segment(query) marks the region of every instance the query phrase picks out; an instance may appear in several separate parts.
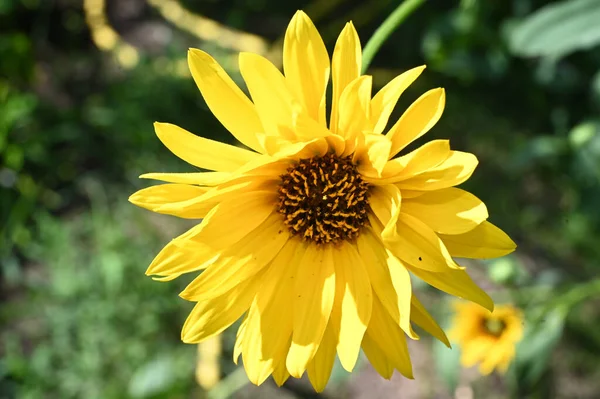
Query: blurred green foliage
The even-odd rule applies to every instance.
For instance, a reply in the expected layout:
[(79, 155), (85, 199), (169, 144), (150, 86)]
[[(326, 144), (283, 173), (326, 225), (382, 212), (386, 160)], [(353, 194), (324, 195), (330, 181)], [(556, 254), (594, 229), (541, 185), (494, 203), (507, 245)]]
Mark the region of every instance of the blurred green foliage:
[[(231, 54), (216, 42), (203, 42), (163, 20), (159, 13), (142, 0), (108, 1), (108, 20), (140, 53), (140, 62), (131, 70), (120, 67), (113, 54), (95, 48), (83, 12), (82, 1), (0, 0), (0, 297), (4, 302), (0, 315), (1, 326), (0, 398), (7, 397), (189, 397), (195, 348), (179, 344), (179, 330), (188, 309), (176, 296), (177, 284), (160, 284), (143, 277), (143, 270), (163, 243), (183, 229), (161, 217), (159, 226), (124, 202), (129, 194), (144, 184), (136, 179), (143, 172), (190, 170), (162, 147), (152, 132), (152, 121), (170, 121), (206, 137), (233, 142), (206, 107), (191, 78), (182, 77), (167, 65), (184, 56), (188, 45), (208, 49), (220, 60)], [(429, 70), (400, 102), (405, 106), (424, 89), (443, 85), (448, 91), (447, 111), (430, 137), (450, 137), (453, 147), (477, 153), (481, 167), (467, 186), (487, 204), (493, 219), (516, 239), (520, 250), (509, 258), (489, 263), (490, 280), (509, 288), (509, 297), (539, 318), (523, 344), (528, 348), (516, 362), (512, 380), (521, 396), (552, 397), (555, 393), (541, 389), (555, 383), (551, 373), (565, 373), (588, 383), (595, 378), (588, 365), (598, 360), (600, 346), (598, 307), (583, 302), (599, 293), (595, 291), (575, 302), (565, 293), (569, 308), (557, 314), (556, 308), (540, 307), (554, 294), (575, 292), (600, 272), (600, 29), (597, 23), (599, 8), (596, 0), (520, 0), (502, 1), (464, 0), (452, 2), (432, 0), (409, 18), (384, 46), (372, 65), (373, 71), (394, 73), (426, 62)], [(366, 5), (358, 0), (320, 1), (181, 1), (188, 10), (276, 42), (294, 11), (302, 7), (314, 18), (330, 50), (344, 22), (352, 17), (364, 42), (395, 5), (391, 0), (375, 0)], [(456, 384), (455, 355), (439, 354), (448, 384)], [(565, 340), (572, 355), (567, 366), (552, 360), (552, 349)], [(167, 238), (159, 231), (174, 230)]]

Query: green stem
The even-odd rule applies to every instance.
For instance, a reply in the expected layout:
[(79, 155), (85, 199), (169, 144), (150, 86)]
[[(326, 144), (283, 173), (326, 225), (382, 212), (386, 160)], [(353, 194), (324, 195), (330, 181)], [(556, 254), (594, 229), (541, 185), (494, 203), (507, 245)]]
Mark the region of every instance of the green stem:
[(237, 391), (246, 385), (249, 381), (246, 375), (245, 371), (243, 367), (237, 367), (233, 372), (228, 375), (209, 391), (207, 395), (207, 399), (226, 399), (230, 397)]
[(363, 51), (362, 66), (362, 73), (365, 73), (377, 52), (385, 41), (396, 28), (413, 12), (421, 5), (423, 4), (425, 0), (406, 0), (399, 5), (377, 29), (366, 45)]

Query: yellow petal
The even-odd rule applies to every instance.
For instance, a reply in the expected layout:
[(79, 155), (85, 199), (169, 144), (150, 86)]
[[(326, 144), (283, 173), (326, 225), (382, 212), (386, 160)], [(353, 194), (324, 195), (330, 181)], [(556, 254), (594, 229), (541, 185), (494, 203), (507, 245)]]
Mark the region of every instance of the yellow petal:
[(177, 183), (193, 185), (208, 186), (215, 186), (224, 183), (233, 177), (233, 174), (226, 172), (194, 172), (190, 173), (147, 173), (140, 176), (140, 178), (157, 180), (172, 183)]
[(332, 133), (326, 126), (323, 126), (316, 121), (308, 117), (304, 114), (300, 114), (296, 116), (294, 123), (294, 127), (298, 140), (304, 141), (316, 138), (324, 138), (329, 146), (328, 150), (332, 149), (335, 154), (339, 156), (343, 154), (345, 150), (345, 140), (341, 137)]
[(410, 323), (411, 317), (411, 305), (410, 298), (412, 291), (412, 286), (409, 273), (407, 269), (401, 261), (391, 254), (389, 250), (387, 252), (387, 264), (393, 286), (395, 291), (400, 293), (397, 300), (397, 305), (400, 315), (399, 319), (393, 320), (396, 321), (405, 333), (414, 339), (419, 339), (418, 335), (413, 331)]
[(248, 377), (253, 384), (260, 385), (272, 373), (278, 364), (284, 362), (290, 343), (292, 332), (292, 314), (289, 310), (289, 305), (293, 299), (293, 290), (296, 271), (299, 262), (298, 253), (299, 246), (295, 240), (289, 240), (279, 253), (273, 260), (262, 278), (262, 283), (254, 301), (249, 310), (246, 330), (243, 342), (243, 354), (244, 364)]
[(357, 238), (357, 245), (360, 256), (364, 260), (364, 264), (368, 273), (370, 282), (375, 293), (393, 320), (413, 339), (419, 339), (412, 329), (410, 324), (411, 318), (411, 285), (407, 270), (401, 265), (388, 264), (388, 260), (390, 256), (386, 251), (383, 244), (371, 229), (368, 229)]
[(394, 234), (399, 216), (401, 212), (401, 207), (402, 199), (400, 190), (393, 185), (384, 185), (380, 186), (374, 186), (371, 191), (369, 199), (369, 204), (374, 214), (384, 227), (381, 236), (386, 237)]
[(282, 361), (276, 366), (274, 371), (272, 375), (274, 380), (276, 384), (280, 387), (286, 382), (290, 375), (286, 368), (285, 359)]
[(427, 192), (425, 191), (406, 190), (402, 190), (402, 194), (403, 198), (409, 199), (410, 198), (415, 198)]
[(203, 51), (196, 49), (190, 49), (188, 53), (188, 62), (192, 75), (210, 110), (226, 129), (243, 144), (261, 153), (261, 148), (255, 134), (264, 131), (254, 105), (212, 57)]
[(380, 177), (384, 169), (388, 162), (389, 154), (391, 147), (391, 143), (385, 136), (367, 133), (364, 137), (364, 150), (354, 156), (358, 161), (358, 171), (364, 176), (371, 176)]
[(181, 339), (186, 343), (198, 343), (204, 340), (219, 334), (241, 317), (244, 312), (249, 308), (259, 286), (260, 282), (260, 275), (244, 282), (234, 287), (229, 291), (217, 297), (197, 303), (184, 324), (181, 335)]
[(307, 373), (310, 381), (316, 392), (322, 392), (325, 388), (330, 378), (335, 359), (336, 349), (336, 345), (338, 341), (336, 333), (330, 323), (326, 329), (318, 349), (313, 359), (309, 363), (307, 367)]
[(451, 346), (449, 341), (444, 331), (433, 318), (414, 294), (411, 299), (411, 319), (414, 323), (450, 348)]
[(335, 274), (333, 262), (333, 255), (331, 246), (319, 247), (309, 244), (299, 266), (295, 284), (293, 306), (293, 324), (294, 328), (291, 347), (286, 360), (286, 365), (289, 373), (296, 378), (300, 378), (317, 351), (327, 325), (330, 316), (335, 294)]
[(373, 341), (369, 335), (365, 334), (362, 345), (363, 350), (369, 361), (375, 370), (384, 378), (389, 380), (393, 376), (394, 367), (391, 362), (387, 356), (385, 351), (380, 348), (375, 341)]
[(216, 205), (202, 221), (201, 226), (195, 238), (198, 241), (214, 250), (225, 249), (235, 244), (244, 237), (261, 225), (271, 214), (275, 213), (276, 193), (268, 191), (252, 191), (254, 192), (244, 193), (234, 198), (223, 201)]
[(467, 180), (473, 173), (478, 163), (477, 159), (473, 154), (457, 151), (451, 151), (449, 157), (444, 161), (438, 165), (428, 170), (396, 183), (400, 189), (428, 191), (441, 189), (458, 185)]
[(484, 203), (471, 193), (457, 188), (448, 188), (446, 189), (436, 190), (420, 196), (413, 199), (407, 200), (403, 203), (402, 212), (409, 214), (417, 218), (426, 224), (436, 232), (446, 234), (460, 234), (465, 233), (473, 229), (488, 218), (488, 212)]
[(476, 303), (491, 311), (493, 310), (494, 304), (491, 298), (479, 287), (478, 287), (464, 270), (451, 270), (443, 272), (431, 272), (415, 267), (407, 266), (410, 271), (418, 277), (434, 287), (447, 293)]
[(401, 374), (408, 378), (413, 379), (412, 366), (405, 336), (400, 328), (391, 318), (385, 310), (377, 297), (374, 296), (372, 316), (365, 336), (377, 344), (380, 349), (385, 352), (391, 363)]
[(481, 364), (479, 368), (482, 375), (489, 375), (495, 368), (499, 366), (503, 359), (512, 349), (512, 345), (503, 345), (499, 342), (497, 342), (496, 346), (492, 348), (486, 355)]
[(383, 87), (373, 98), (371, 102), (371, 115), (370, 117), (373, 133), (382, 133), (387, 125), (390, 116), (398, 100), (402, 94), (419, 76), (425, 68), (424, 65), (409, 70), (396, 77)]
[(272, 214), (266, 221), (232, 247), (225, 251), (216, 262), (211, 265), (199, 276), (190, 283), (180, 295), (184, 299), (192, 301), (201, 301), (221, 295), (240, 283), (253, 276), (265, 267), (279, 252), (289, 237), (289, 232), (281, 222), (280, 214)]
[(199, 224), (182, 235), (174, 239), (162, 249), (152, 262), (146, 271), (146, 275), (153, 275), (176, 278), (182, 274), (197, 271), (205, 268), (216, 260), (217, 254), (211, 248), (193, 240), (200, 229)]
[(336, 133), (343, 137), (350, 138), (354, 137), (360, 134), (369, 127), (370, 101), (371, 96), (372, 76), (362, 76), (348, 84), (342, 93), (339, 99), (338, 122)]
[(437, 166), (447, 159), (451, 154), (450, 148), (448, 140), (433, 140), (405, 155), (391, 160), (386, 163), (381, 173), (381, 178), (368, 176), (367, 181), (377, 184), (386, 184), (399, 182), (426, 171)]
[(149, 187), (138, 191), (129, 197), (129, 201), (134, 204), (143, 208), (159, 213), (173, 215), (178, 217), (195, 219), (204, 217), (210, 208), (200, 206), (192, 208), (181, 206), (179, 204), (185, 204), (189, 201), (198, 198), (207, 192), (208, 188), (193, 186), (185, 184), (163, 184)]
[(259, 55), (251, 53), (240, 53), (239, 62), (240, 71), (245, 81), (261, 120), (267, 134), (289, 138), (295, 138), (292, 128), (293, 115), (301, 111), (301, 106), (293, 96), (286, 80), (279, 70), (267, 59)]
[(427, 225), (410, 215), (401, 212), (394, 235), (383, 236), (386, 246), (392, 254), (401, 260), (411, 265), (428, 271), (439, 272), (447, 271), (451, 268), (455, 269), (460, 268), (454, 261), (445, 247), (441, 239)]
[(232, 172), (241, 167), (245, 164), (259, 157), (259, 154), (247, 150), (195, 135), (175, 125), (156, 122), (154, 125), (156, 134), (161, 141), (173, 154), (192, 165), (200, 168), (224, 172)]
[(325, 155), (329, 148), (328, 142), (326, 138), (317, 138), (306, 141), (294, 142), (293, 144), (289, 141), (283, 145), (280, 149), (273, 154), (273, 157), (281, 159), (282, 158), (287, 158), (292, 157), (296, 159), (301, 159), (305, 158), (318, 157)]
[[(179, 208), (192, 210), (204, 208), (212, 209), (213, 207), (221, 202), (239, 198), (239, 196), (248, 193), (261, 191), (275, 193), (280, 180), (279, 176), (248, 176), (242, 175), (217, 186), (209, 189), (202, 195), (189, 200), (180, 202), (175, 205)], [(161, 206), (161, 210), (170, 209), (170, 204)]]
[(242, 352), (242, 345), (246, 329), (247, 319), (247, 313), (241, 322), (236, 335), (236, 339), (233, 350), (233, 362), (237, 365), (240, 356)]
[(321, 37), (309, 17), (302, 11), (297, 11), (289, 24), (285, 35), (283, 53), (283, 64), (285, 76), (291, 90), (300, 101), (309, 117), (318, 122), (322, 126), (326, 127), (325, 108), (325, 95), (330, 72), (330, 63), (328, 53)]
[(461, 364), (468, 368), (478, 362), (488, 354), (493, 347), (495, 343), (494, 339), (487, 336), (481, 336), (474, 339), (467, 345), (462, 348)]
[(439, 234), (441, 238), (451, 255), (457, 257), (481, 259), (493, 258), (503, 256), (513, 252), (516, 248), (516, 244), (500, 229), (488, 221), (485, 221), (472, 230), (466, 233), (458, 235), (445, 235)]
[(371, 317), (372, 303), (372, 290), (368, 275), (363, 261), (356, 250), (351, 244), (344, 242), (339, 249), (334, 249), (334, 258), (336, 286), (336, 296), (340, 296), (340, 308), (341, 318), (337, 348), (338, 356), (342, 365), (347, 371), (352, 372), (358, 357), (363, 336)]
[(425, 93), (414, 102), (405, 112), (394, 126), (388, 131), (387, 136), (392, 142), (392, 149), (389, 157), (394, 156), (409, 144), (429, 131), (437, 122), (440, 118), (443, 112), (445, 104), (445, 91), (441, 88), (436, 88)]
[(336, 42), (332, 59), (332, 80), (333, 84), (332, 97), (332, 105), (330, 123), (330, 130), (335, 133), (338, 133), (339, 104), (340, 98), (347, 85), (359, 77), (362, 60), (362, 54), (360, 40), (352, 22), (348, 22), (340, 34)]

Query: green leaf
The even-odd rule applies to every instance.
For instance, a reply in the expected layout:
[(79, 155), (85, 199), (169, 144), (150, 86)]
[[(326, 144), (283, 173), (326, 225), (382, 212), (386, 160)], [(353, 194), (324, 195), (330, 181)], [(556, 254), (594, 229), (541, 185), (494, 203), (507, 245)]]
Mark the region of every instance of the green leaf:
[(510, 50), (515, 54), (527, 57), (546, 57), (559, 58), (577, 50), (583, 50), (591, 48), (600, 43), (600, 0), (572, 0), (548, 5), (530, 15), (514, 28), (509, 37)]
[(173, 363), (171, 358), (166, 356), (161, 356), (144, 365), (135, 372), (129, 383), (128, 391), (130, 396), (134, 398), (144, 398), (158, 394), (167, 391), (173, 383), (175, 379)]
[(565, 311), (561, 309), (557, 309), (547, 314), (545, 318), (534, 326), (527, 330), (523, 339), (517, 346), (515, 362), (515, 367), (519, 382), (527, 386), (532, 386), (541, 378), (547, 367), (553, 350), (556, 345), (559, 341), (562, 335), (565, 318)]
[(451, 349), (445, 346), (444, 344), (437, 340), (433, 340), (432, 348), (435, 361), (436, 368), (442, 379), (448, 388), (449, 392), (454, 392), (458, 384), (459, 380), (461, 367), (459, 362), (460, 356), (460, 351), (457, 345)]

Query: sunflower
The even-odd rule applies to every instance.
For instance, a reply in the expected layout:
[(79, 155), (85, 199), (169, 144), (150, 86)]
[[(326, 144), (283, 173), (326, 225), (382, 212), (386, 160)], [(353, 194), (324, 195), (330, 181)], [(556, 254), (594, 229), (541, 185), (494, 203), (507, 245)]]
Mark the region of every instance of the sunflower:
[[(329, 378), (336, 354), (345, 370), (353, 370), (361, 348), (381, 375), (389, 379), (394, 369), (412, 379), (412, 369), (405, 336), (418, 340), (412, 322), (448, 344), (444, 333), (412, 292), (410, 273), (441, 290), (492, 309), (493, 302), (452, 257), (481, 258), (503, 256), (516, 248), (508, 236), (488, 221), (486, 207), (476, 196), (455, 187), (469, 178), (478, 164), (475, 155), (450, 149), (448, 140), (434, 140), (406, 154), (401, 151), (436, 125), (445, 107), (444, 89), (432, 89), (417, 99), (389, 129), (388, 120), (400, 95), (424, 71), (424, 66), (408, 70), (388, 83), (372, 97), (372, 76), (361, 76), (361, 46), (355, 27), (348, 22), (337, 40), (331, 62), (322, 39), (308, 16), (299, 10), (288, 25), (283, 48), (283, 74), (260, 54), (240, 53), (238, 65), (251, 97), (251, 101), (208, 53), (192, 48), (187, 55), (192, 75), (211, 112), (245, 149), (202, 138), (172, 124), (155, 123), (156, 135), (173, 154), (206, 172), (145, 174), (140, 177), (167, 182), (140, 190), (129, 198), (132, 203), (155, 212), (203, 221), (172, 241), (154, 259), (146, 273), (166, 282), (186, 273), (201, 272), (179, 296), (196, 304), (182, 328), (182, 341), (195, 344), (219, 334), (241, 318), (234, 350), (234, 362), (241, 356), (250, 381), (260, 385), (270, 374), (280, 386), (290, 375), (298, 379), (306, 372), (317, 392), (323, 390)], [(330, 73), (332, 81), (331, 114), (326, 118), (326, 94)]]
[(516, 344), (521, 340), (523, 333), (523, 317), (520, 310), (508, 304), (496, 306), (493, 313), (472, 303), (464, 302), (455, 303), (456, 312), (451, 329), (449, 333), (450, 337), (459, 344), (462, 350), (461, 363), (466, 367), (470, 367), (480, 362), (479, 370), (484, 375), (490, 374), (495, 368), (504, 373), (515, 355)]

